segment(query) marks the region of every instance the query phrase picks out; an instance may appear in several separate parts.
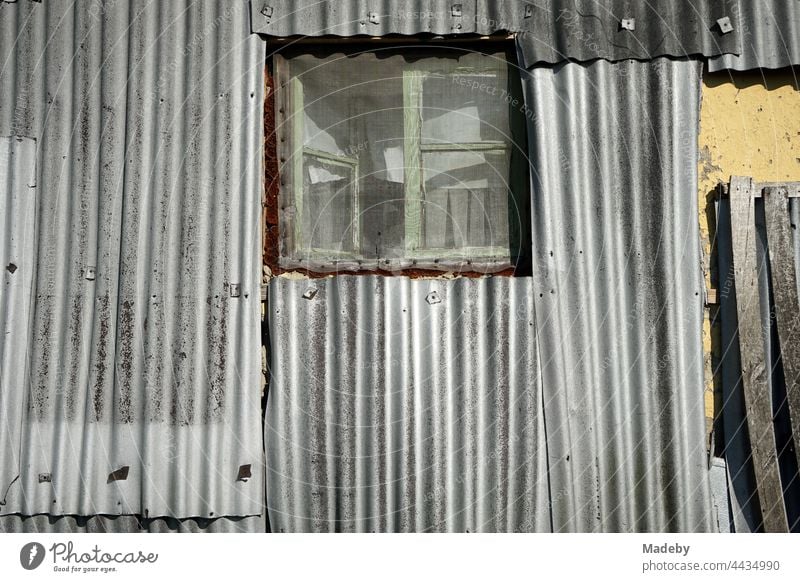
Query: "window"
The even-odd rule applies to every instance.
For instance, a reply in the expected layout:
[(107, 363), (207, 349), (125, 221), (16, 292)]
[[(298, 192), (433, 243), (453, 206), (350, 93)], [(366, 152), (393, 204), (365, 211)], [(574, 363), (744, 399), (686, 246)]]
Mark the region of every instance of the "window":
[(443, 270), (500, 271), (517, 265), (523, 254), (527, 220), (527, 173), (524, 165), (525, 141), (517, 79), (504, 52), (483, 53), (448, 49), (423, 52), (406, 48), (400, 55), (396, 49), (322, 55), (303, 53), (276, 57), (278, 124), (278, 152), (281, 163), (280, 267), (305, 268), (317, 271), (421, 268)]

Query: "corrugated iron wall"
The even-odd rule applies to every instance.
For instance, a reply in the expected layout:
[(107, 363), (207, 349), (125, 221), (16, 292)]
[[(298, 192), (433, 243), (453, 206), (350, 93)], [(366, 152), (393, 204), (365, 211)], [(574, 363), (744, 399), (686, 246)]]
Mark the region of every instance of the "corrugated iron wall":
[(658, 59), (648, 62), (569, 64), (529, 69), (523, 80), (529, 114), (534, 256), (533, 277), (551, 483), (562, 483), (568, 493), (553, 502), (554, 529), (573, 531), (704, 531), (713, 529), (707, 476), (708, 464), (704, 437), (702, 319), (704, 289), (701, 271), (696, 196), (697, 129), (700, 88), (700, 63), (686, 60)]
[(756, 69), (776, 69), (800, 64), (800, 3), (790, 0), (740, 0), (737, 6), (736, 14), (732, 16), (732, 23), (741, 38), (741, 50), (724, 54), (709, 60), (709, 68), (711, 72), (727, 69), (742, 71)]
[[(3, 461), (0, 465), (0, 488), (10, 483), (17, 477), (21, 436), (22, 412), (25, 400), (24, 391), (20, 389), (25, 380), (25, 366), (19, 363), (24, 362), (29, 342), (29, 317), (31, 309), (33, 274), (35, 267), (34, 240), (34, 216), (36, 205), (36, 142), (33, 138), (14, 137), (0, 137), (0, 224), (2, 228), (0, 239), (0, 265), (2, 280), (0, 284), (0, 449)], [(0, 512), (6, 503), (4, 489), (0, 493)]]
[(274, 531), (550, 531), (550, 517), (541, 388), (535, 336), (531, 278), (502, 277), (450, 280), (411, 280), (405, 277), (341, 276), (315, 281), (272, 280), (269, 297), (272, 379), (267, 408), (265, 435), (268, 462), (267, 487), (270, 524)]
[(0, 517), (0, 533), (264, 533), (267, 529), (265, 516), (239, 517), (228, 517), (208, 519), (192, 519), (156, 518), (145, 519), (138, 516), (123, 515), (119, 516), (91, 516), (83, 517), (42, 515), (30, 516), (10, 515)]
[[(702, 282), (695, 197), (700, 64), (660, 58), (652, 62), (569, 64), (531, 69), (524, 74), (532, 171), (534, 269), (533, 278), (417, 281), (398, 279), (337, 277), (319, 282), (273, 280), (270, 289), (270, 329), (274, 354), (272, 387), (267, 407), (268, 501), (271, 523), (285, 530), (606, 531), (714, 531), (717, 526), (710, 496), (703, 413)], [(518, 438), (523, 426), (538, 428)]]
[(263, 457), (260, 415), (260, 213), (264, 44), (251, 33), (247, 1), (115, 2), (55, 0), (0, 4), (0, 136), (22, 136), (37, 139), (35, 245), (34, 292), (28, 342), (18, 337), (26, 357), (16, 363), (28, 367), (24, 380), (2, 388), (25, 396), (20, 447), (2, 446), (0, 465), (20, 477), (11, 483), (5, 470), (0, 488), (7, 496), (1, 513), (64, 515), (131, 514), (180, 518), (260, 515), (263, 501)]
[[(554, 64), (566, 60), (590, 60), (600, 58), (611, 60), (646, 59), (667, 55), (683, 57), (691, 55), (713, 56), (741, 52), (741, 38), (737, 28), (725, 35), (716, 24), (718, 19), (736, 15), (738, 0), (672, 0), (658, 3), (624, 0), (539, 0), (532, 2), (517, 0), (474, 0), (455, 2), (448, 0), (272, 0), (268, 3), (252, 1), (253, 31), (277, 37), (334, 35), (339, 36), (422, 35), (426, 34), (487, 35), (499, 32), (519, 32), (522, 63), (527, 66), (542, 62)], [(633, 29), (621, 27), (622, 19), (634, 19)]]

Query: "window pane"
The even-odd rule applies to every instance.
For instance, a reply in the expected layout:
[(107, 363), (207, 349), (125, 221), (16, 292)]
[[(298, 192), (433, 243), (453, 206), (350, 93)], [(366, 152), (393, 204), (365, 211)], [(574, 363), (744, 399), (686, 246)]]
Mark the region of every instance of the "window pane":
[(355, 224), (353, 187), (355, 179), (353, 168), (308, 155), (304, 155), (303, 212), (302, 226), (303, 248), (310, 251), (321, 251), (325, 250), (338, 252), (355, 250), (354, 240), (354, 230)]
[(479, 142), (484, 141), (510, 141), (507, 105), (504, 100), (507, 83), (505, 69), (499, 71), (471, 74), (460, 72), (455, 72), (448, 74), (436, 73), (426, 77), (423, 83), (422, 140), (423, 144)]
[(508, 69), (504, 53), (486, 55), (445, 50), (435, 57), (411, 49), (401, 54), (379, 51), (351, 55), (339, 54), (324, 56), (303, 54), (284, 60), (286, 75), (278, 94), (287, 111), (281, 119), (282, 197), (282, 226), (292, 239), (282, 260), (326, 260), (382, 263), (416, 261), (417, 266), (443, 268), (437, 259), (457, 261), (480, 257), (509, 262), (509, 165), (511, 146), (507, 95)]
[(447, 151), (443, 152), (428, 152), (423, 155), (424, 196), (423, 200), (424, 230), (424, 248), (457, 249), (463, 247), (496, 247), (508, 251), (509, 243), (508, 206), (508, 155), (505, 151), (497, 152), (463, 151)]

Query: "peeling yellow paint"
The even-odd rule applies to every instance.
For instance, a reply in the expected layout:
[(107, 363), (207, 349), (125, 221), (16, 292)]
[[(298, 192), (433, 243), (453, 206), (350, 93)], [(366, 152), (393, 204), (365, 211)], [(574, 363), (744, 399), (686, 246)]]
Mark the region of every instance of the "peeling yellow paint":
[[(727, 72), (706, 75), (703, 86), (699, 141), (699, 165), (698, 169), (701, 236), (703, 245), (706, 283), (709, 287), (716, 283), (711, 260), (711, 244), (715, 236), (714, 226), (715, 214), (713, 200), (717, 182), (727, 183), (731, 175), (749, 176), (760, 181), (800, 181), (800, 81), (789, 69), (781, 71)], [(703, 329), (706, 385), (704, 399), (707, 419), (713, 419), (721, 401), (718, 378), (714, 377), (715, 362), (719, 361), (719, 331), (712, 323), (713, 311), (707, 311)]]

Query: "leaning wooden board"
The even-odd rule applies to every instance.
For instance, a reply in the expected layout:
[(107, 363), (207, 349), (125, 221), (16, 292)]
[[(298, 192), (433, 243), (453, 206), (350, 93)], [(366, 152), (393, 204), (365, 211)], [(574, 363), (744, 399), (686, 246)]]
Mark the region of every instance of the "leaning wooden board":
[(791, 220), (789, 210), (788, 190), (784, 187), (770, 187), (764, 189), (764, 198), (771, 276), (782, 363), (784, 372), (788, 405), (796, 456), (800, 467), (800, 301), (798, 297), (797, 278)]
[(788, 532), (788, 521), (784, 505), (774, 433), (771, 394), (771, 389), (767, 380), (763, 333), (759, 307), (758, 268), (756, 241), (754, 189), (751, 178), (732, 177), (729, 191), (731, 208), (731, 223), (737, 317), (743, 388), (753, 463), (764, 532)]

